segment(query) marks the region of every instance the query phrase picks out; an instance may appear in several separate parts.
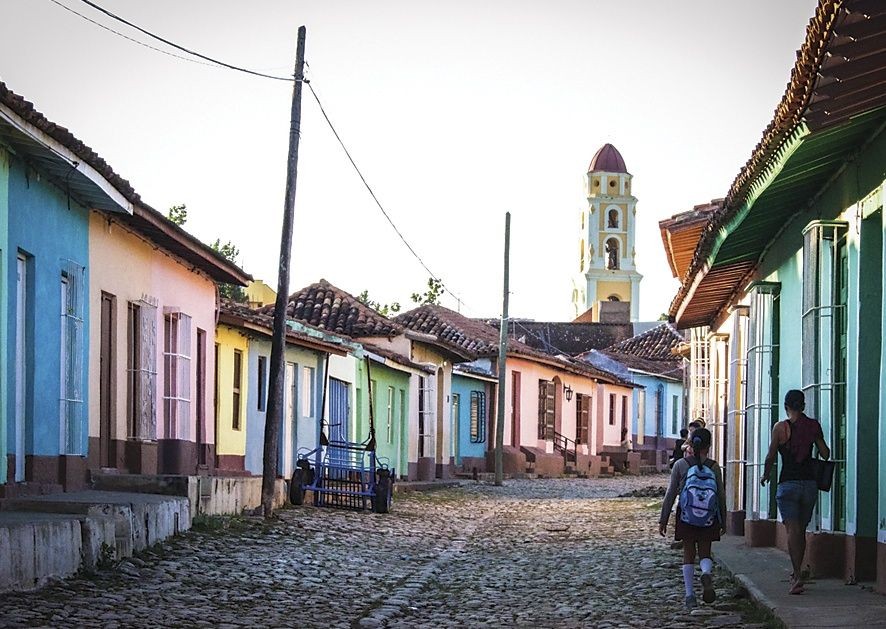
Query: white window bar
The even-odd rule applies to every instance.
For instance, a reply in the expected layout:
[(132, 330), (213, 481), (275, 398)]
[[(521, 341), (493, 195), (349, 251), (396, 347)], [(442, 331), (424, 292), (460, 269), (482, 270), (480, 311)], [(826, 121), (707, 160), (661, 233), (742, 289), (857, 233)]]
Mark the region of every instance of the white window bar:
[(727, 440), (725, 456), (726, 494), (727, 510), (731, 512), (745, 510), (744, 494), (745, 458), (745, 430), (746, 426), (745, 397), (747, 382), (747, 362), (748, 306), (738, 306), (732, 311), (733, 327), (730, 337), (730, 353), (726, 419), (727, 427)]
[(419, 391), (420, 400), (419, 423), (419, 456), (424, 457), (430, 457), (435, 455), (435, 430), (436, 425), (435, 418), (436, 400), (433, 377), (424, 376), (420, 378)]
[[(838, 354), (835, 349), (837, 313), (846, 310), (837, 293), (838, 248), (841, 238), (846, 235), (848, 223), (841, 221), (812, 221), (803, 231), (804, 242), (803, 253), (803, 303), (801, 329), (802, 333), (802, 387), (806, 400), (806, 414), (819, 420), (829, 443), (833, 446), (836, 442), (836, 425), (835, 418), (839, 412), (834, 406), (841, 397), (845, 402), (845, 395), (840, 396), (841, 390), (846, 384), (836, 379)], [(815, 530), (834, 530), (834, 515), (831, 494), (822, 494), (817, 514), (813, 521)]]
[(773, 391), (777, 384), (778, 371), (777, 354), (778, 349), (776, 324), (777, 320), (779, 285), (774, 283), (758, 283), (749, 288), (750, 305), (746, 355), (747, 377), (745, 412), (745, 457), (743, 461), (746, 467), (745, 484), (745, 505), (747, 517), (751, 519), (766, 519), (770, 517), (768, 491), (760, 491), (760, 485), (768, 447), (771, 428), (777, 417), (778, 405), (773, 402)]
[(129, 303), (128, 363), (129, 429), (129, 438), (142, 441), (151, 441), (156, 439), (156, 406), (157, 306), (156, 300), (143, 295), (142, 299)]
[(165, 316), (164, 355), (164, 423), (166, 438), (175, 439), (188, 439), (190, 432), (190, 406), (191, 320), (189, 316), (180, 312), (168, 312)]

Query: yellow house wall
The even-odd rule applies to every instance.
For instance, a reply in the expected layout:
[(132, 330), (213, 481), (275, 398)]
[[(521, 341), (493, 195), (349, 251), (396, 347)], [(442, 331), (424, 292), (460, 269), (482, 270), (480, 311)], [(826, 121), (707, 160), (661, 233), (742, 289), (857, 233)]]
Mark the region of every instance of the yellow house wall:
[[(116, 302), (114, 322), (114, 366), (116, 389), (113, 399), (111, 439), (125, 440), (129, 435), (127, 408), (127, 336), (128, 302), (137, 301), (146, 296), (156, 301), (156, 367), (155, 408), (156, 438), (161, 439), (180, 439), (196, 441), (197, 385), (197, 329), (206, 332), (206, 383), (203, 403), (207, 418), (211, 417), (213, 405), (212, 375), (215, 371), (213, 346), (215, 333), (216, 289), (214, 282), (207, 276), (197, 272), (103, 214), (94, 211), (90, 213), (89, 232), (89, 292), (90, 312), (96, 313), (89, 318), (90, 339), (88, 384), (89, 390), (89, 438), (98, 439), (100, 431), (100, 375), (101, 301), (102, 291), (114, 295)], [(163, 348), (164, 308), (177, 308), (192, 318), (190, 376), (191, 401), (188, 422), (181, 422), (177, 435), (167, 435), (164, 430), (163, 401), (164, 371)], [(205, 443), (215, 443), (213, 422), (206, 421), (206, 432), (199, 440)]]
[(597, 296), (598, 300), (603, 301), (607, 300), (609, 296), (614, 294), (618, 296), (621, 301), (631, 301), (631, 286), (629, 282), (616, 282), (600, 281), (597, 285)]
[[(237, 329), (224, 325), (218, 325), (216, 332), (216, 343), (218, 347), (218, 398), (216, 402), (217, 414), (216, 418), (217, 432), (217, 441), (216, 450), (218, 454), (245, 456), (248, 377), (248, 340)], [(240, 429), (233, 429), (233, 393), (234, 353), (238, 349), (241, 353), (240, 396)]]

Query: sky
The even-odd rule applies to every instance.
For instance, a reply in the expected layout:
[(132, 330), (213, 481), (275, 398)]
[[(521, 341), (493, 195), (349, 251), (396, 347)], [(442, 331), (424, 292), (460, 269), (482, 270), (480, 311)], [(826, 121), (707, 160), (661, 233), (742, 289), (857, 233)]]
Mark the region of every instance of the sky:
[[(228, 63), (272, 74), (292, 75), (298, 26), (306, 25), (307, 76), (346, 146), (394, 223), (426, 265), (452, 291), (441, 302), (470, 316), (497, 317), (501, 314), (505, 212), (511, 212), (510, 316), (563, 322), (572, 318), (571, 291), (578, 264), (579, 215), (587, 206), (581, 181), (597, 148), (610, 141), (624, 156), (637, 200), (637, 267), (642, 276), (639, 318), (653, 321), (666, 311), (678, 287), (665, 258), (657, 221), (724, 195), (760, 139), (784, 91), (816, 2), (812, 0), (607, 0), (379, 0), (241, 0), (96, 0), (97, 4), (171, 41)], [(205, 242), (230, 240), (240, 248), (240, 266), (276, 289), (292, 85), (186, 61), (151, 50), (102, 29), (59, 7), (59, 3), (140, 41), (169, 49), (95, 11), (80, 0), (0, 0), (0, 80), (96, 151), (156, 210), (186, 203), (189, 213), (186, 229)], [(411, 306), (410, 294), (425, 290), (428, 274), (385, 220), (323, 119), (309, 91), (304, 90), (290, 283), (292, 291), (322, 278), (355, 295), (366, 289), (375, 301)]]

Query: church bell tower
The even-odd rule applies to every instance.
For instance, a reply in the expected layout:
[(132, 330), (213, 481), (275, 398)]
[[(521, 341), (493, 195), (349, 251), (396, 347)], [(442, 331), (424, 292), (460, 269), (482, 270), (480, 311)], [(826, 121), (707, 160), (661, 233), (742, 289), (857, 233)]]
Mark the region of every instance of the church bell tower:
[(572, 300), (577, 320), (595, 322), (639, 320), (639, 286), (642, 276), (636, 271), (635, 256), (636, 199), (631, 193), (632, 177), (627, 171), (624, 160), (616, 148), (607, 143), (596, 152), (583, 179), (588, 206), (581, 214), (580, 223), (578, 273), (574, 278)]

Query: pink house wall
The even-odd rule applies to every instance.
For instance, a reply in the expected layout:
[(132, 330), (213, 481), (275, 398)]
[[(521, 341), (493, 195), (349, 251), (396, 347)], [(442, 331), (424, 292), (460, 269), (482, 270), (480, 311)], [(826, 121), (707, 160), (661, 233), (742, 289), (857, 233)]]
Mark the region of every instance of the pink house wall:
[[(172, 440), (197, 443), (197, 329), (205, 332), (205, 382), (203, 399), (205, 434), (200, 436), (200, 442), (214, 445), (214, 355), (217, 297), (215, 284), (207, 275), (191, 267), (103, 214), (92, 211), (90, 218), (90, 243), (89, 264), (90, 282), (89, 415), (90, 457), (91, 465), (97, 461), (100, 432), (100, 371), (101, 301), (103, 292), (114, 296), (116, 304), (114, 320), (114, 366), (116, 390), (113, 396), (111, 432), (112, 440), (123, 442), (128, 436), (127, 390), (128, 304), (147, 298), (156, 304), (156, 378), (155, 397), (157, 441)], [(164, 423), (164, 309), (174, 309), (191, 317), (190, 406), (188, 422), (181, 422), (177, 434), (166, 434)], [(123, 452), (117, 451), (116, 467), (127, 466)], [(138, 470), (150, 474), (152, 465), (150, 452), (144, 470)], [(183, 471), (192, 467), (191, 461), (182, 461)], [(159, 471), (163, 471), (163, 456), (160, 452)]]

